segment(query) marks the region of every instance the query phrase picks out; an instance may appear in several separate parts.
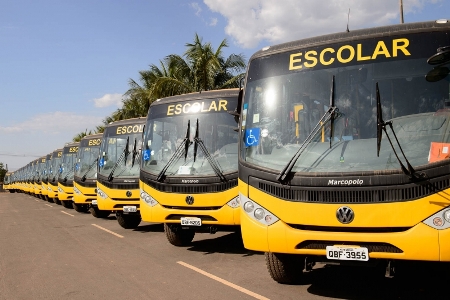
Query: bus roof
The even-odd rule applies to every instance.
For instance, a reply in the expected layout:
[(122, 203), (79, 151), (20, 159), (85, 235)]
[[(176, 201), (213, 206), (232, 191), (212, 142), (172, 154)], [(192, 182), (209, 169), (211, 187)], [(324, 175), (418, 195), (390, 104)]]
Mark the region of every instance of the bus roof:
[(216, 90), (197, 92), (179, 95), (162, 98), (155, 101), (150, 105), (152, 106), (176, 102), (194, 100), (204, 99), (218, 97), (234, 97), (238, 96), (239, 92), (239, 88), (234, 88), (232, 89), (226, 89)]
[(437, 21), (433, 21), (413, 23), (400, 24), (356, 30), (348, 32), (341, 32), (325, 35), (308, 38), (289, 42), (271, 46), (264, 50), (259, 50), (251, 56), (250, 61), (256, 58), (287, 51), (294, 50), (300, 48), (308, 47), (338, 42), (342, 42), (361, 39), (362, 38), (372, 38), (396, 35), (404, 33), (417, 33), (431, 30), (438, 31), (450, 29), (450, 19), (445, 23), (437, 23)]
[(116, 121), (112, 122), (105, 126), (105, 128), (107, 128), (111, 126), (124, 125), (132, 124), (141, 123), (145, 124), (146, 122), (146, 117), (137, 117), (139, 118), (134, 118), (123, 120)]

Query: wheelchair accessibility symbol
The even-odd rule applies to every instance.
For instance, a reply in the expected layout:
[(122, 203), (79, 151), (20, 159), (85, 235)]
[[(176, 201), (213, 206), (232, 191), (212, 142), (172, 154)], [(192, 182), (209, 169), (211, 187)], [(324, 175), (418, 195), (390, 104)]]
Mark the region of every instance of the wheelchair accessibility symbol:
[(144, 150), (143, 153), (143, 160), (146, 161), (150, 160), (151, 153), (150, 150)]
[(246, 147), (256, 146), (259, 145), (260, 129), (261, 128), (253, 128), (251, 129), (246, 129), (244, 138), (244, 142)]

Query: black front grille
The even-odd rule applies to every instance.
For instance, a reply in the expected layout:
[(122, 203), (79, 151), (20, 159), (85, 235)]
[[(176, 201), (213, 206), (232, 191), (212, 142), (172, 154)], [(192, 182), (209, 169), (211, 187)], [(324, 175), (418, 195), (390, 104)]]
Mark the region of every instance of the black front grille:
[[(281, 199), (298, 202), (343, 204), (360, 203), (384, 203), (406, 201), (417, 199), (442, 191), (450, 187), (450, 179), (447, 175), (445, 178), (437, 178), (421, 185), (413, 183), (402, 185), (369, 187), (371, 186), (351, 187), (310, 187), (288, 186), (256, 179), (256, 185), (252, 185), (262, 191)], [(450, 199), (450, 195), (445, 195), (445, 197)]]
[(100, 183), (106, 187), (111, 189), (124, 190), (128, 190), (139, 189), (139, 183), (113, 183), (105, 181), (102, 180), (102, 181), (99, 180)]
[(163, 192), (174, 193), (187, 194), (191, 194), (212, 193), (221, 192), (232, 188), (237, 186), (237, 179), (233, 179), (223, 183), (198, 184), (165, 184), (149, 180), (147, 181), (148, 185), (157, 190)]
[(173, 206), (161, 205), (165, 208), (170, 209), (188, 210), (217, 210), (221, 208), (221, 206), (202, 207), (186, 206)]
[(368, 242), (362, 242), (340, 241), (324, 241), (309, 240), (299, 243), (296, 247), (296, 249), (308, 249), (321, 250), (325, 250), (327, 246), (358, 246), (367, 248), (369, 253), (374, 252), (397, 253), (403, 253), (403, 251), (397, 247), (388, 243)]
[(214, 217), (205, 215), (187, 215), (176, 214), (172, 214), (168, 216), (167, 215), (166, 220), (178, 220), (178, 221), (183, 217), (195, 217), (199, 218), (203, 221), (218, 221)]
[(89, 188), (95, 187), (93, 188), (97, 187), (97, 183), (95, 182), (89, 182), (75, 181), (78, 185)]
[(339, 232), (362, 233), (385, 233), (404, 232), (410, 229), (412, 227), (351, 227), (343, 226), (341, 227), (323, 226), (303, 225), (295, 224), (286, 224), (293, 228), (301, 230), (313, 231), (328, 232)]

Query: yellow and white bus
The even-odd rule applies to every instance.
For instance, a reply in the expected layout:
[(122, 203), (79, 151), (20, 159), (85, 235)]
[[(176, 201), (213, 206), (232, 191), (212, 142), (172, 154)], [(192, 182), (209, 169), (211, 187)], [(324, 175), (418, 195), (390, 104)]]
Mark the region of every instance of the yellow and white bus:
[(232, 114), (237, 108), (239, 89), (207, 91), (170, 97), (158, 100), (151, 104), (147, 118), (146, 131), (141, 162), (140, 182), (141, 190), (141, 213), (143, 221), (163, 223), (166, 236), (170, 243), (177, 246), (184, 246), (191, 242), (196, 232), (239, 231), (240, 217), (237, 182), (238, 154), (238, 141), (237, 122)]
[(13, 172), (6, 172), (5, 176), (4, 177), (3, 184), (3, 188), (4, 190), (8, 190), (10, 193), (14, 193), (15, 191), (15, 189), (13, 189), (12, 184)]
[(40, 198), (44, 200), (45, 200), (45, 197), (43, 189), (44, 188), (43, 179), (45, 171), (46, 160), (46, 156), (45, 156), (38, 158), (37, 169), (36, 167), (35, 187), (35, 193), (36, 197)]
[(51, 163), (51, 159), (52, 153), (50, 153), (46, 155), (45, 159), (45, 163), (43, 167), (41, 178), (41, 182), (42, 188), (41, 192), (43, 199), (49, 201), (48, 194), (48, 184), (49, 170)]
[(59, 169), (58, 182), (58, 199), (65, 208), (73, 208), (72, 204), (73, 192), (73, 182), (76, 160), (76, 156), (78, 149), (80, 143), (78, 142), (66, 144), (63, 148), (61, 165)]
[(310, 269), (314, 262), (325, 261), (375, 264), (392, 272), (396, 263), (406, 260), (450, 261), (450, 178), (449, 165), (450, 88), (449, 79), (450, 55), (450, 22), (445, 19), (432, 22), (404, 24), (346, 32), (311, 38), (265, 48), (253, 55), (249, 61), (241, 116), (239, 169), (242, 237), (246, 248), (264, 252), (269, 273), (275, 281), (282, 283), (296, 282), (301, 277), (303, 268)]
[(97, 206), (92, 202), (91, 213), (97, 217), (107, 217), (112, 211), (115, 212), (118, 223), (124, 228), (130, 229), (135, 228), (141, 223), (141, 217), (139, 211), (139, 156), (144, 126), (146, 118), (134, 118), (115, 122), (113, 122), (107, 125), (104, 131), (101, 144), (97, 175)]
[(102, 136), (102, 134), (96, 134), (83, 137), (80, 142), (79, 148), (77, 153), (76, 162), (73, 185), (74, 185), (73, 208), (78, 212), (88, 212), (92, 201), (97, 199), (96, 189), (97, 187), (97, 165), (99, 156), (99, 152)]
[(58, 198), (58, 181), (59, 171), (61, 166), (62, 160), (63, 149), (61, 148), (62, 149), (57, 149), (53, 151), (51, 156), (49, 169), (48, 172), (48, 182), (47, 186), (48, 192), (47, 196), (49, 202), (53, 202), (57, 204), (61, 204), (61, 203)]

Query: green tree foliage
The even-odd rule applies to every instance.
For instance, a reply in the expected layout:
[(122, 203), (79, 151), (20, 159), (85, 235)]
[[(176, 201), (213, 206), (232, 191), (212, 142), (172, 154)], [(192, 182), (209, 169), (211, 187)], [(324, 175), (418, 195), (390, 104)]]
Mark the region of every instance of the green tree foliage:
[(3, 182), (4, 180), (5, 174), (7, 173), (7, 169), (5, 169), (4, 165), (1, 161), (0, 163), (0, 182)]
[[(139, 117), (146, 117), (150, 104), (157, 99), (182, 94), (202, 91), (238, 87), (240, 79), (243, 78), (246, 66), (243, 54), (233, 54), (224, 58), (223, 49), (229, 46), (225, 38), (215, 50), (210, 43), (203, 43), (202, 38), (196, 34), (192, 43), (186, 43), (187, 49), (183, 55), (171, 54), (159, 61), (159, 65), (151, 64), (149, 70), (139, 71), (139, 81), (129, 80), (129, 89), (124, 95), (122, 102), (122, 107), (118, 109), (104, 119), (103, 124), (96, 127), (94, 133), (102, 133), (106, 125), (115, 121)], [(87, 134), (82, 132), (77, 134), (72, 141), (78, 141)]]

